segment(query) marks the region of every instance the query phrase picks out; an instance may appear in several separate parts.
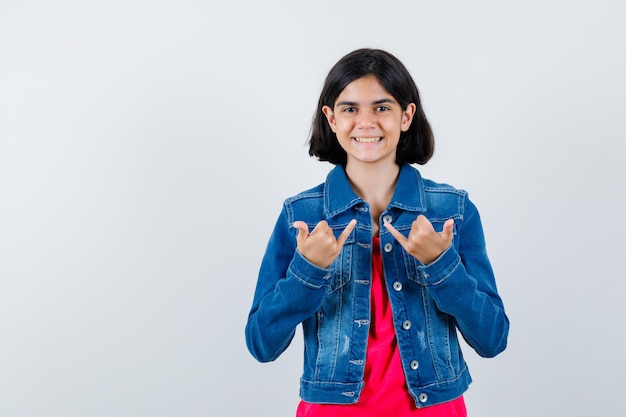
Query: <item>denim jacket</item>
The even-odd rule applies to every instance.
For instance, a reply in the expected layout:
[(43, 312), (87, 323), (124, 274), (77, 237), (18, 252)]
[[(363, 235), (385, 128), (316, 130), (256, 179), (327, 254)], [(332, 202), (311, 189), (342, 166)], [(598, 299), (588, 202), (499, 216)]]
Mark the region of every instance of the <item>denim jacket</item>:
[[(300, 397), (307, 402), (342, 404), (357, 403), (362, 389), (369, 329), (372, 244), (372, 223), (368, 204), (352, 191), (343, 167), (337, 165), (328, 175), (325, 183), (285, 200), (262, 261), (255, 293), (245, 332), (248, 350), (260, 362), (274, 361), (288, 346), (301, 322), (305, 345), (303, 374), (300, 383)], [(379, 218), (379, 225), (388, 220), (406, 237), (418, 215), (423, 213), (439, 232), (447, 219), (454, 219), (453, 241), (450, 247), (430, 264), (425, 265), (409, 254), (384, 227), (380, 227), (380, 243), (385, 281), (392, 309), (398, 347), (408, 388), (418, 407), (434, 405), (457, 398), (467, 389), (471, 379), (458, 342), (457, 329), (471, 347), (482, 357), (493, 357), (506, 348), (509, 324), (487, 255), (479, 213), (464, 191), (423, 179), (418, 171), (410, 165), (402, 165), (391, 203)], [(310, 230), (321, 220), (326, 220), (337, 236), (356, 217), (357, 225), (348, 238), (340, 254), (329, 268), (320, 268), (306, 260), (296, 248), (297, 229), (293, 227), (294, 220), (306, 221)]]

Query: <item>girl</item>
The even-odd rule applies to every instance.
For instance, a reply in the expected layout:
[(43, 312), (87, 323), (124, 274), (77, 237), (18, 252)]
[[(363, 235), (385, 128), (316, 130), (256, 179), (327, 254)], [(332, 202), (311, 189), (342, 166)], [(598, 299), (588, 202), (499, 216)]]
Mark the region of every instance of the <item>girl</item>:
[(335, 165), (324, 183), (285, 200), (262, 262), (246, 330), (248, 351), (260, 362), (273, 361), (289, 346), (297, 326), (302, 322), (305, 348), (297, 417), (312, 416), (466, 416), (463, 393), (472, 381), (458, 342), (457, 330), (479, 355), (490, 358), (505, 350), (509, 325), (486, 252), (479, 213), (464, 191), (425, 179), (409, 164), (425, 164), (434, 152), (433, 134), (422, 109), (416, 84), (402, 63), (394, 56), (382, 50), (358, 49), (341, 58), (329, 72), (322, 90), (311, 132), (309, 154)]

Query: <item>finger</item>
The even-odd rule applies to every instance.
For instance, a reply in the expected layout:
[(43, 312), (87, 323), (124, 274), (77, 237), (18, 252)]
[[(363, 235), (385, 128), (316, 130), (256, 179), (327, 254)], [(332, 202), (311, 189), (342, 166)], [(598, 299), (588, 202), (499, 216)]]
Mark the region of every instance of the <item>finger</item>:
[(316, 232), (317, 231), (322, 231), (318, 233), (321, 233), (329, 230), (328, 224), (325, 220), (321, 220), (321, 221), (317, 223), (315, 227), (311, 232), (312, 233)]
[(444, 224), (442, 233), (441, 234), (442, 237), (447, 240), (452, 240), (453, 228), (454, 223), (454, 219), (448, 219)]
[(404, 246), (408, 239), (393, 226), (389, 222), (385, 221), (383, 223), (384, 225), (387, 229), (402, 246)]
[(415, 231), (419, 230), (421, 232), (425, 232), (434, 231), (434, 229), (431, 222), (429, 221), (427, 217), (421, 214), (420, 214), (415, 221), (412, 226), (412, 229), (415, 229)]
[(303, 221), (296, 221), (292, 224), (294, 228), (298, 229), (297, 241), (299, 245), (303, 241), (308, 235), (308, 225)]
[(337, 243), (341, 246), (343, 246), (348, 237), (357, 224), (357, 219), (352, 219), (340, 235), (337, 240)]

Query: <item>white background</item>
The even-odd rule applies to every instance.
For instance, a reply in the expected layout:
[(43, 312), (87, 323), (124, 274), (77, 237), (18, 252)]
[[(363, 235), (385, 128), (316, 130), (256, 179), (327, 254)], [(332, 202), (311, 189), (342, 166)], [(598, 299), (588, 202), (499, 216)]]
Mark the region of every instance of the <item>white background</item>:
[(318, 95), (328, 70), (342, 55), (358, 47), (381, 47), (397, 55), (413, 73), (437, 139), (436, 157), (421, 170), (425, 176), (466, 189), (482, 214), (489, 252), (511, 322), (509, 348), (495, 359), (483, 359), (464, 349), (475, 381), (465, 396), (470, 416), (582, 416), (623, 414), (625, 326), (624, 217), (626, 110), (624, 5), (619, 1), (309, 1), (61, 1), (0, 1), (0, 417), (93, 417), (294, 416), (302, 356), (301, 337), (275, 363), (259, 364), (246, 351), (243, 333), (260, 260), (283, 199), (322, 181), (331, 166), (308, 157), (307, 135)]

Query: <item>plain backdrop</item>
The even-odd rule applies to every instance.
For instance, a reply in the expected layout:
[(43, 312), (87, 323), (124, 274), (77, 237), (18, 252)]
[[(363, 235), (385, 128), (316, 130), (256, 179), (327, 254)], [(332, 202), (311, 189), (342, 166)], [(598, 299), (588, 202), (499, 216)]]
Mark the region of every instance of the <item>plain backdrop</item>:
[(276, 362), (259, 365), (245, 349), (244, 330), (262, 254), (284, 198), (322, 182), (331, 165), (308, 157), (307, 134), (321, 87), (329, 68), (346, 53), (359, 47), (383, 47), (404, 61), (416, 80), (438, 144), (434, 159), (421, 169), (424, 176), (468, 190), (483, 219), (488, 248), (511, 323), (509, 348), (495, 359), (483, 359), (463, 346), (474, 380), (465, 396), (470, 416), (497, 417), (618, 415), (623, 412), (626, 282), (623, 271), (625, 225), (626, 39), (623, 1), (506, 1), (226, 1), (154, 0), (64, 1), (0, 0), (0, 417), (99, 417), (294, 416), (298, 398), (298, 380), (302, 367), (302, 343), (300, 335)]

